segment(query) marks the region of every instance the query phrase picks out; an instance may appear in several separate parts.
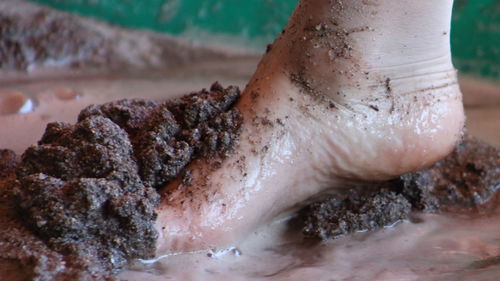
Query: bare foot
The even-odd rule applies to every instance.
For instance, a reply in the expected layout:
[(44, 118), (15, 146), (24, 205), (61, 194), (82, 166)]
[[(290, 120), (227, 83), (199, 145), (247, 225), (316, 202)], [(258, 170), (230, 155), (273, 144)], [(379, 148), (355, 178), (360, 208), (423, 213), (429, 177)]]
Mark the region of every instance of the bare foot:
[(243, 130), (237, 151), (215, 168), (208, 160), (199, 160), (190, 166), (192, 181), (179, 186), (179, 181), (164, 188), (169, 193), (158, 209), (159, 216), (156, 225), (159, 231), (158, 254), (175, 251), (225, 247), (242, 239), (247, 233), (301, 202), (327, 189), (341, 188), (352, 182), (383, 180), (427, 166), (447, 155), (460, 137), (464, 121), (462, 100), (450, 54), (449, 36), (452, 1), (377, 0), (373, 1), (301, 0), (288, 25), (264, 57), (237, 106), (244, 116)]

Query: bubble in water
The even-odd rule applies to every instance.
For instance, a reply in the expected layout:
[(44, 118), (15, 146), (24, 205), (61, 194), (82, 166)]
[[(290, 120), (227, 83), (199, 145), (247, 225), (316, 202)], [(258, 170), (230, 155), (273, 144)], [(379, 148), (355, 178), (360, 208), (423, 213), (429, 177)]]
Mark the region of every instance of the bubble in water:
[(50, 89), (49, 92), (53, 93), (53, 95), (57, 98), (61, 100), (73, 100), (78, 98), (79, 96), (78, 92), (73, 89), (67, 87), (61, 86), (59, 87), (55, 87)]
[(4, 91), (0, 91), (0, 115), (24, 114), (32, 112), (34, 109), (34, 102), (27, 96), (23, 93), (18, 91), (10, 90), (6, 90)]
[(227, 254), (231, 254), (235, 256), (241, 256), (241, 250), (235, 247), (231, 247), (231, 248), (220, 250), (209, 250), (209, 252), (207, 254), (208, 257), (214, 258), (218, 258), (223, 256)]

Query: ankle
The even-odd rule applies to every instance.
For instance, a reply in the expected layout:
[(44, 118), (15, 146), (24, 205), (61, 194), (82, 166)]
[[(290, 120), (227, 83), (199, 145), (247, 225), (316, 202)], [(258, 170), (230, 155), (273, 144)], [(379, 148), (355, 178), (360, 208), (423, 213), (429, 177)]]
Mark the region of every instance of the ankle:
[[(336, 93), (342, 95), (342, 89), (350, 89), (350, 96), (364, 98), (367, 92), (385, 91), (386, 81), (394, 81), (393, 90), (397, 93), (405, 91), (397, 89), (399, 83), (411, 92), (456, 84), (454, 69), (451, 62), (449, 36), (452, 0), (447, 0), (437, 3), (428, 0), (420, 1), (406, 0), (348, 1), (302, 0), (283, 34), (275, 43), (272, 50), (273, 62), (281, 65), (290, 78), (307, 90), (314, 90), (335, 98)], [(403, 80), (413, 80), (410, 84)]]

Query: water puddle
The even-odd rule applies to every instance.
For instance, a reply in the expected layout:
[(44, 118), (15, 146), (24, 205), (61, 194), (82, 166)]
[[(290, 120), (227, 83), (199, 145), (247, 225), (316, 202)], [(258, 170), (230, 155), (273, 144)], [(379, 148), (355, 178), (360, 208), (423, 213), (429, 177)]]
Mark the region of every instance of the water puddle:
[(359, 233), (333, 241), (324, 243), (305, 241), (295, 231), (287, 230), (286, 223), (277, 223), (252, 234), (249, 240), (238, 246), (238, 255), (231, 251), (215, 257), (206, 252), (171, 255), (153, 263), (137, 263), (128, 271), (122, 273), (120, 277), (126, 280), (267, 280), (281, 281), (288, 280), (340, 280), (365, 281), (438, 280), (495, 280), (500, 274), (500, 211), (493, 215), (483, 218), (463, 218), (441, 215), (422, 215), (419, 223), (405, 222), (394, 227), (368, 233)]

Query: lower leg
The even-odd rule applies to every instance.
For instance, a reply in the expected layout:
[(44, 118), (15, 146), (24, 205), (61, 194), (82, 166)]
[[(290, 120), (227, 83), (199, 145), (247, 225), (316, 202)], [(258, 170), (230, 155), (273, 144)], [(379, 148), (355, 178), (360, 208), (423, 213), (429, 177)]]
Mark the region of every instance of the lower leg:
[(179, 189), (176, 184), (169, 185), (170, 195), (159, 208), (157, 226), (162, 236), (158, 243), (159, 252), (218, 247), (233, 243), (260, 224), (267, 222), (279, 213), (328, 188), (341, 188), (349, 181), (382, 180), (429, 165), (449, 153), (460, 135), (463, 124), (463, 110), (454, 70), (451, 64), (449, 50), (449, 26), (452, 1), (373, 0), (355, 1), (325, 0), (303, 0), (299, 4), (287, 27), (263, 59), (246, 89), (238, 106), (244, 117), (243, 130), (238, 149), (215, 170), (201, 160), (191, 166), (193, 181)]
[[(380, 125), (381, 133), (376, 140), (388, 143), (395, 158), (404, 158), (405, 153), (421, 153), (421, 158), (413, 157), (389, 167), (387, 171), (377, 171), (392, 176), (428, 165), (446, 155), (460, 136), (464, 118), (460, 92), (451, 59), (449, 37), (453, 0), (434, 1), (390, 0), (369, 1), (305, 0), (300, 2), (287, 27), (264, 58), (246, 91), (250, 92), (269, 86), (265, 79), (270, 77), (283, 76), (290, 80), (292, 84), (304, 93), (332, 104), (342, 113), (349, 112), (354, 122), (356, 116), (365, 119), (355, 124), (362, 130), (369, 122)], [(360, 168), (365, 175), (370, 165), (363, 161)], [(387, 152), (384, 146), (375, 145), (375, 150), (383, 153)], [(376, 136), (372, 134), (360, 134), (373, 142)], [(397, 130), (402, 134), (393, 135), (392, 129)], [(401, 141), (399, 149), (394, 144)], [(250, 100), (248, 107), (255, 107)], [(352, 134), (347, 141), (352, 142)]]

